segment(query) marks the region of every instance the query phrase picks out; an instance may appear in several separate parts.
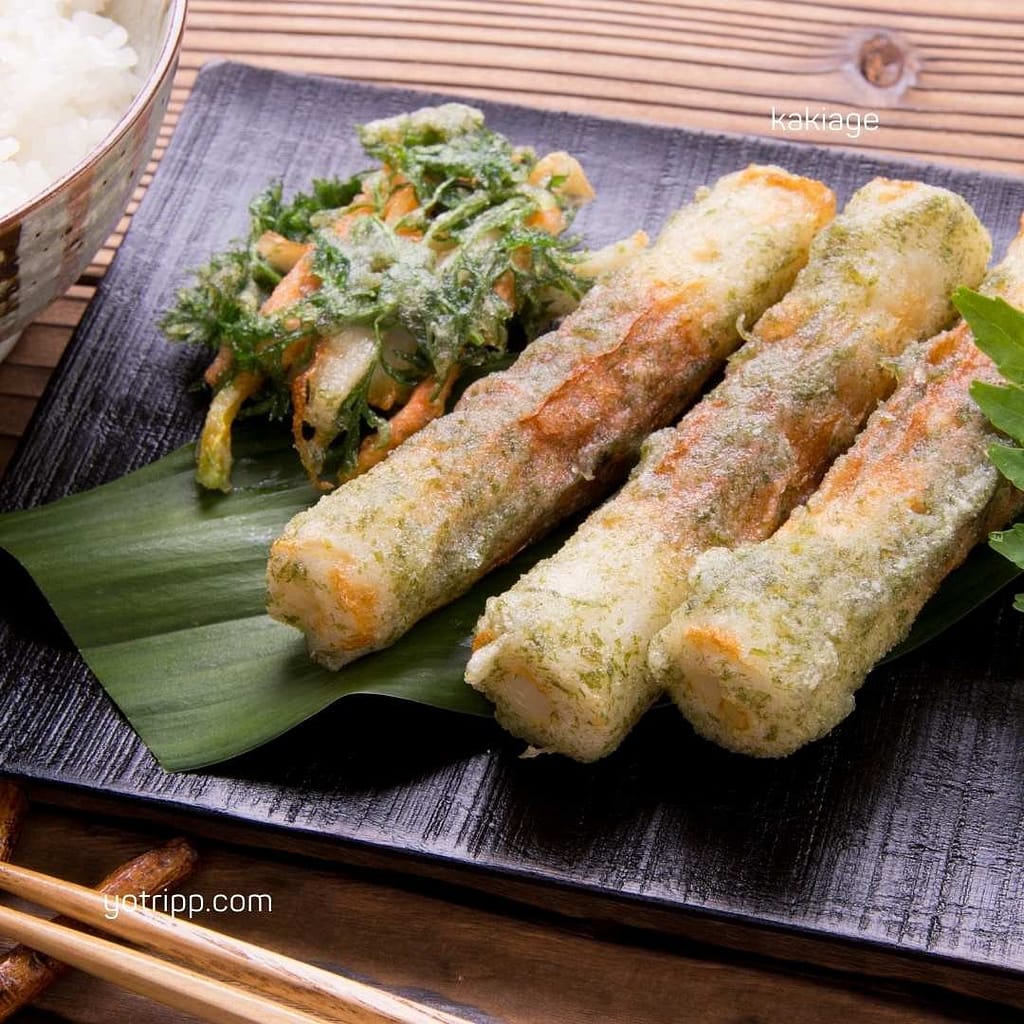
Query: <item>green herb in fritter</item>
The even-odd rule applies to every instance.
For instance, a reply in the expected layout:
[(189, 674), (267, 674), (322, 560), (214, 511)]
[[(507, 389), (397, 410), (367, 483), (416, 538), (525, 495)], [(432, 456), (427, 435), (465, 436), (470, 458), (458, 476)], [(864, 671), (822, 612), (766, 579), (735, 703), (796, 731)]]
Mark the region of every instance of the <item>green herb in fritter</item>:
[(291, 418), (296, 447), (313, 482), (327, 490), (327, 471), (343, 479), (369, 467), (402, 439), (442, 412), (457, 375), (464, 369), (489, 370), (577, 302), (590, 283), (564, 234), (577, 207), (593, 195), (579, 164), (564, 152), (541, 159), (485, 127), (480, 112), (455, 103), (366, 124), (358, 130), (364, 149), (380, 166), (347, 179), (321, 179), (286, 203), (279, 181), (251, 202), (249, 237), (202, 268), (160, 323), (169, 338), (210, 347), (218, 352), (205, 377), (215, 394), (198, 447), (199, 481), (208, 488), (230, 490), (230, 430), (233, 419), (250, 413)]

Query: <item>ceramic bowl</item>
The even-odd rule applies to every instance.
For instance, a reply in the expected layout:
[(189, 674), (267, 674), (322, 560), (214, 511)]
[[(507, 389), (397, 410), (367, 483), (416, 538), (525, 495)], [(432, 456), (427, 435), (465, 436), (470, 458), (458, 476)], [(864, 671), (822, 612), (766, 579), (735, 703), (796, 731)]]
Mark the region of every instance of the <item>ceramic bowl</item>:
[(110, 134), (77, 164), (44, 191), (0, 219), (0, 360), (7, 355), (22, 330), (45, 308), (73, 284), (118, 223), (152, 153), (169, 98), (182, 40), (186, 0), (112, 0), (106, 13), (124, 26), (139, 57), (138, 71), (145, 84)]

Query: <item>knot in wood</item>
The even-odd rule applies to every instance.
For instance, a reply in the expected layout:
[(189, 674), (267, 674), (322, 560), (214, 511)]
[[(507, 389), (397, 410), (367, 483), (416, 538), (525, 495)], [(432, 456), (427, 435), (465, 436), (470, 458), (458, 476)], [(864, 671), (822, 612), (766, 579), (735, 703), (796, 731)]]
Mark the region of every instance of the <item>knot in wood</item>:
[(857, 61), (857, 65), (862, 76), (871, 85), (881, 89), (887, 89), (896, 85), (904, 75), (908, 56), (898, 42), (884, 32), (878, 32), (866, 39), (861, 45)]

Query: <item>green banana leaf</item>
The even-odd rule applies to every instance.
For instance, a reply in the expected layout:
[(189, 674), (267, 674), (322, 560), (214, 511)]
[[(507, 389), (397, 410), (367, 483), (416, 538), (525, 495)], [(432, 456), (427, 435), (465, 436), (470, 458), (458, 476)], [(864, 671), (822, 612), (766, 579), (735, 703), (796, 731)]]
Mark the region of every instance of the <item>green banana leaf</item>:
[[(35, 580), (100, 682), (166, 770), (194, 769), (233, 757), (267, 743), (348, 694), (376, 694), (416, 701), (462, 713), (489, 715), (490, 705), (462, 681), (472, 630), (487, 597), (506, 589), (524, 571), (557, 548), (568, 532), (563, 530), (490, 575), (463, 598), (426, 619), (392, 647), (332, 673), (310, 662), (300, 635), (264, 614), (264, 571), (270, 543), (291, 516), (311, 503), (310, 488), (289, 444), (262, 428), (244, 431), (236, 441), (235, 490), (227, 496), (202, 492), (194, 482), (194, 453), (191, 444), (120, 480), (39, 508), (0, 516), (0, 544), (22, 563)], [(1018, 574), (1015, 567), (988, 549), (980, 549), (948, 581), (919, 618), (910, 637), (888, 660), (917, 647), (971, 610)]]
[(235, 490), (229, 495), (209, 495), (196, 486), (193, 445), (186, 446), (145, 468), (109, 484), (37, 509), (0, 515), (0, 544), (22, 563), (35, 580), (93, 672), (166, 770), (193, 769), (233, 757), (266, 743), (348, 694), (382, 694), (476, 715), (490, 714), (489, 704), (462, 681), (471, 631), (488, 595), (508, 587), (544, 550), (511, 562), (468, 595), (424, 621), (393, 647), (333, 673), (310, 661), (300, 634), (264, 614), (264, 573), (270, 543), (293, 514), (311, 504), (313, 494), (290, 445), (261, 432), (245, 434), (236, 441)]

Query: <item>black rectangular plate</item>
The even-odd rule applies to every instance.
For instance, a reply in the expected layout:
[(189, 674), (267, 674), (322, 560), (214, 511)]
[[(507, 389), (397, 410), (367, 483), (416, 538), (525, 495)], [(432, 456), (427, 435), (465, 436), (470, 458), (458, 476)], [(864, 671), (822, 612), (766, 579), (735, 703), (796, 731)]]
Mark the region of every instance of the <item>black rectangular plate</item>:
[[(9, 558), (1, 563), (6, 620), (0, 628), (0, 769), (28, 780), (142, 800), (152, 809), (191, 811), (332, 841), (338, 846), (479, 871), (615, 898), (612, 906), (649, 906), (853, 944), (1010, 982), (1024, 981), (1024, 918), (1020, 902), (1024, 864), (1024, 687), (1021, 677), (1021, 619), (999, 599), (917, 654), (873, 675), (850, 719), (825, 740), (781, 762), (750, 762), (698, 740), (672, 709), (654, 709), (618, 753), (595, 766), (581, 766), (552, 757), (526, 761), (493, 724), (378, 699), (349, 698), (285, 738), (251, 755), (203, 773), (168, 775), (161, 771), (53, 623), (25, 575)], [(1, 489), (4, 509), (28, 507), (117, 478), (197, 436), (202, 414), (197, 353), (167, 345), (154, 324), (191, 268), (246, 229), (246, 199), (278, 175), (292, 191), (317, 176), (364, 167), (353, 125), (439, 100), (437, 96), (219, 64), (203, 70), (157, 174), (37, 413)], [(841, 200), (874, 175), (919, 178), (963, 193), (992, 232), (1000, 256), (1024, 206), (1024, 182), (969, 171), (892, 162), (869, 155), (483, 103), (490, 124), (516, 141), (579, 155), (600, 196), (577, 221), (591, 245), (658, 226), (699, 185), (753, 161), (778, 163), (831, 184)]]

